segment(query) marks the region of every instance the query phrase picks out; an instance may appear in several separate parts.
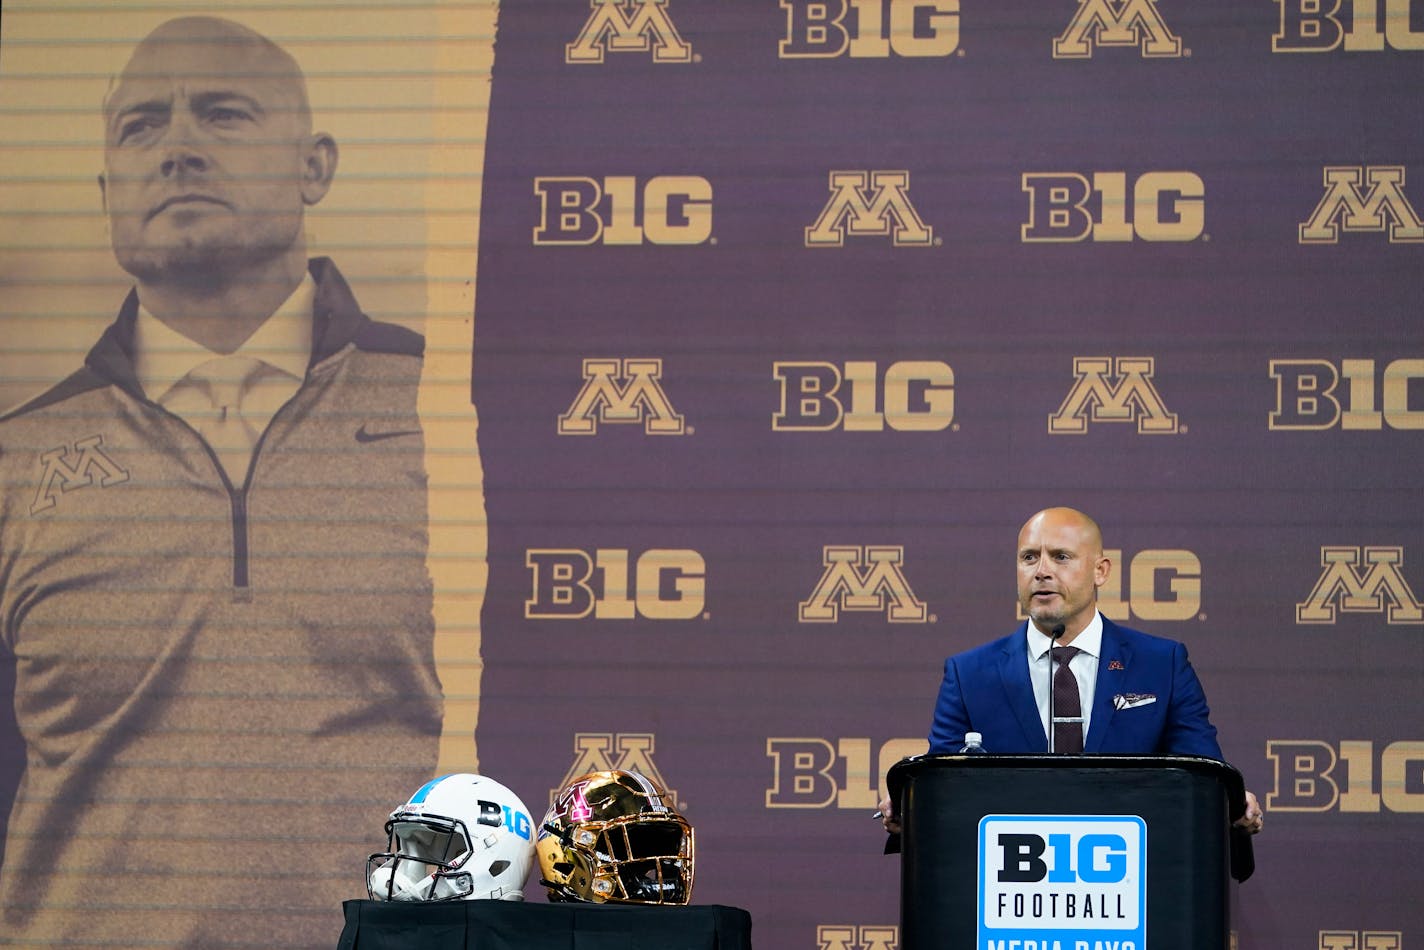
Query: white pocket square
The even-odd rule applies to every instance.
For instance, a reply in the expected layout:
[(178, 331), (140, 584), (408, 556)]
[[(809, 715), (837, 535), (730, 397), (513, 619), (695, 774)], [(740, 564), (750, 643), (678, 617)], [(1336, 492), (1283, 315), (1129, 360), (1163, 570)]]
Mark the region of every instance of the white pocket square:
[(1128, 694), (1116, 694), (1113, 698), (1113, 705), (1116, 710), (1124, 710), (1146, 705), (1156, 702), (1156, 696), (1152, 694), (1140, 694), (1130, 693)]

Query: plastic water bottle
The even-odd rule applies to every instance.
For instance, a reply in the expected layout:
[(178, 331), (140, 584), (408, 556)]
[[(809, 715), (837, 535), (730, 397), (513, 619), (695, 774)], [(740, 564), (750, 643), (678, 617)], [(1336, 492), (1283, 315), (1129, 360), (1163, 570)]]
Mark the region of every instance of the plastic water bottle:
[(982, 734), (977, 732), (969, 732), (965, 734), (963, 747), (959, 750), (961, 754), (987, 754), (982, 743)]

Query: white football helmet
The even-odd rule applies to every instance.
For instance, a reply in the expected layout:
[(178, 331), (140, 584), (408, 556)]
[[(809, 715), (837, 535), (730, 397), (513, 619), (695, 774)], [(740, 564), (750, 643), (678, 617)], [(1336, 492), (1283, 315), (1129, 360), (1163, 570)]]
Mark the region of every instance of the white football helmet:
[(389, 851), (371, 855), (367, 861), (367, 889), (371, 900), (434, 901), (484, 899), (523, 900), (523, 886), (534, 861), (534, 828), (527, 808), (512, 791), (492, 779), (472, 773), (444, 775), (425, 784), (391, 815), (385, 826)]

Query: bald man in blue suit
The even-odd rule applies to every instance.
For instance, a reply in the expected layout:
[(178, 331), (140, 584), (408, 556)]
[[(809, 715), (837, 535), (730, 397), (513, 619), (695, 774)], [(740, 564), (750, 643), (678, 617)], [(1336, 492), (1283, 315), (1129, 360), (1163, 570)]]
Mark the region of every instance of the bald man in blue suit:
[[(1206, 699), (1183, 644), (1122, 627), (1103, 617), (1096, 608), (1097, 592), (1110, 576), (1112, 561), (1104, 555), (1100, 528), (1089, 516), (1070, 508), (1050, 508), (1033, 515), (1020, 530), (1016, 560), (1019, 603), (1029, 620), (1006, 637), (947, 659), (930, 730), (930, 754), (958, 752), (968, 731), (982, 733), (985, 750), (996, 753), (1044, 753), (1050, 751), (1049, 702), (1054, 663), (1049, 651), (1055, 644), (1078, 649), (1069, 661), (1082, 701), (1082, 752), (1087, 753), (1180, 754), (1222, 759)], [(1261, 829), (1263, 815), (1254, 795), (1248, 792), (1246, 812), (1237, 824), (1253, 834)], [(888, 799), (881, 803), (888, 830), (899, 831)]]

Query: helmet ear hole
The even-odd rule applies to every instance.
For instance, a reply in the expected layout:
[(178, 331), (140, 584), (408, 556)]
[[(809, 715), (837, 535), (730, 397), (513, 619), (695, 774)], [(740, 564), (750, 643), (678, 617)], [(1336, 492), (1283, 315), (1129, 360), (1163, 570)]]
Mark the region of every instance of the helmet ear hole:
[(510, 866), (510, 862), (505, 860), (498, 860), (491, 863), (488, 869), (488, 874), (492, 877), (500, 875)]

